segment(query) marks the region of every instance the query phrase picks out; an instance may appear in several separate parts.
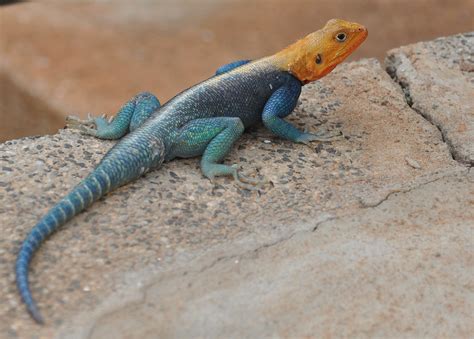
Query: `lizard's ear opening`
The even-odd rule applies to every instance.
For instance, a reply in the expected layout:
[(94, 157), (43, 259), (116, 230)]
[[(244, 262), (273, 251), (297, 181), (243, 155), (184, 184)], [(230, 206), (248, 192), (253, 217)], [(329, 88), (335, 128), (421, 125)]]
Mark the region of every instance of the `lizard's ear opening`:
[(318, 65), (322, 63), (322, 55), (318, 53), (316, 56), (315, 61), (317, 65), (318, 63)]

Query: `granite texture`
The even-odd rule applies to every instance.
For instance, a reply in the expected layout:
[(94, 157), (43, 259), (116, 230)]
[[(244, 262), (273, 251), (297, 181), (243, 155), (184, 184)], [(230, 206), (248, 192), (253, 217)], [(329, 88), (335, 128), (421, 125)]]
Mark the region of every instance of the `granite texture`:
[(342, 65), (320, 82), (306, 86), (291, 122), (311, 130), (321, 127), (341, 130), (345, 137), (335, 142), (299, 145), (276, 138), (261, 127), (254, 128), (239, 141), (225, 162), (240, 164), (245, 171), (266, 176), (272, 183), (258, 192), (242, 191), (230, 179), (220, 178), (213, 183), (201, 176), (198, 159), (176, 160), (105, 197), (70, 222), (46, 242), (32, 261), (31, 278), (32, 291), (48, 323), (43, 328), (34, 324), (21, 304), (14, 285), (13, 264), (20, 242), (38, 219), (77, 182), (89, 173), (114, 142), (97, 140), (66, 129), (54, 135), (8, 141), (0, 145), (0, 334), (6, 338), (60, 337), (65, 338), (141, 337), (276, 337), (391, 336), (469, 337), (473, 332), (473, 258), (472, 245), (474, 186), (472, 168), (454, 158), (439, 129), (407, 104), (403, 91), (376, 60), (366, 59)]

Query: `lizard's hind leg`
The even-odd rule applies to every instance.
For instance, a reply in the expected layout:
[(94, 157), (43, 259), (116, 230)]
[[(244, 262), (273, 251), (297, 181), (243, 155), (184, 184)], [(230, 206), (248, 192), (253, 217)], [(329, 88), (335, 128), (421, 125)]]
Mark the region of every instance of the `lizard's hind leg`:
[(197, 156), (202, 154), (201, 165), (202, 174), (212, 180), (218, 176), (232, 176), (240, 187), (252, 190), (257, 189), (267, 181), (247, 177), (240, 174), (236, 165), (231, 166), (220, 163), (230, 151), (234, 143), (242, 134), (244, 130), (244, 126), (242, 122), (239, 118), (229, 117), (217, 117), (215, 118), (206, 118), (193, 120), (180, 129), (171, 151), (172, 157), (180, 157), (184, 158)]
[(132, 131), (138, 127), (152, 115), (160, 106), (159, 100), (152, 93), (142, 92), (137, 95), (130, 100), (123, 106), (112, 120), (107, 120), (103, 115), (102, 117), (90, 118), (86, 120), (81, 120), (73, 116), (66, 117), (67, 127), (77, 129), (83, 133), (103, 139), (118, 139), (122, 137), (130, 131)]

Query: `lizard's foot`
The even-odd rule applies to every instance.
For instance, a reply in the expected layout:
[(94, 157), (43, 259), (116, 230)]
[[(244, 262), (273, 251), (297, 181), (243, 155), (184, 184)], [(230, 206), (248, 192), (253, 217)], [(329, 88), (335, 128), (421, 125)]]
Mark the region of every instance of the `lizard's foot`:
[(235, 169), (235, 172), (233, 173), (233, 177), (239, 187), (250, 190), (257, 190), (269, 182), (266, 178), (254, 178), (244, 175), (238, 171), (238, 167), (239, 166), (235, 165), (230, 166)]
[(253, 178), (243, 175), (239, 173), (237, 165), (227, 166), (229, 165), (215, 164), (209, 164), (203, 168), (203, 174), (213, 182), (215, 177), (229, 175), (233, 177), (237, 185), (241, 188), (249, 190), (257, 190), (259, 189), (268, 182), (268, 180), (262, 179)]
[(78, 130), (82, 133), (88, 135), (97, 136), (98, 129), (103, 125), (108, 125), (105, 114), (100, 117), (94, 118), (89, 115), (87, 119), (82, 120), (75, 116), (70, 116), (66, 117), (66, 126), (69, 128)]
[(66, 119), (66, 127), (74, 129), (79, 130), (82, 134), (89, 135), (102, 139), (118, 139), (123, 135), (125, 131), (128, 127), (125, 127), (120, 125), (114, 126), (113, 122), (115, 122), (114, 117), (107, 118), (105, 114), (99, 117), (95, 117), (88, 116), (88, 119), (82, 120), (77, 117), (73, 116), (68, 116)]
[(334, 131), (330, 132), (330, 131), (321, 130), (315, 133), (309, 133), (305, 132), (300, 135), (296, 140), (296, 142), (307, 144), (308, 144), (313, 141), (326, 142), (340, 139), (344, 137), (343, 133), (340, 131)]

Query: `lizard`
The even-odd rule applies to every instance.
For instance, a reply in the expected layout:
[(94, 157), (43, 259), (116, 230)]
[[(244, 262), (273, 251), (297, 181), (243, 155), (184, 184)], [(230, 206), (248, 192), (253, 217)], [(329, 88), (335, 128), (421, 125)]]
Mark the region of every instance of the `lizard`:
[(174, 159), (201, 156), (200, 167), (204, 176), (212, 180), (220, 176), (232, 176), (238, 184), (245, 188), (258, 187), (264, 181), (244, 176), (239, 172), (237, 167), (223, 164), (224, 157), (230, 152), (233, 145), (247, 127), (261, 123), (276, 136), (298, 143), (308, 144), (313, 141), (331, 141), (337, 136), (323, 130), (313, 133), (302, 131), (283, 119), (295, 109), (303, 86), (326, 75), (345, 59), (367, 38), (368, 30), (359, 24), (339, 19), (332, 19), (327, 22), (323, 28), (310, 34), (272, 55), (255, 60), (239, 60), (218, 68), (215, 75), (183, 91), (162, 105), (153, 94), (146, 92), (138, 94), (125, 104), (111, 120), (101, 117), (83, 120), (73, 117), (67, 118), (67, 126), (101, 139), (120, 139), (106, 154), (92, 172), (76, 186), (41, 218), (28, 234), (20, 247), (15, 264), (16, 285), (21, 298), (32, 318), (39, 324), (44, 324), (44, 320), (32, 296), (29, 284), (29, 267), (33, 256), (48, 236), (109, 192), (138, 178), (148, 171), (158, 168), (164, 162)]

